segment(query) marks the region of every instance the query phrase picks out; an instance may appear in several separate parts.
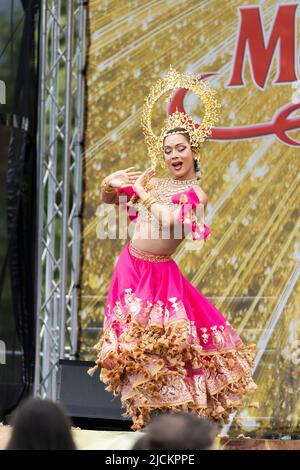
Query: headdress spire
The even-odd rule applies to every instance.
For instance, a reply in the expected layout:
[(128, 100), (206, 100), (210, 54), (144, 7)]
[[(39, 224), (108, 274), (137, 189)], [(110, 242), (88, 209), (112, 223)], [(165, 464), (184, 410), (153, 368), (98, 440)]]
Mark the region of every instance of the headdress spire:
[[(221, 106), (215, 98), (216, 92), (212, 89), (202, 80), (186, 73), (182, 74), (178, 73), (171, 66), (165, 78), (159, 79), (152, 87), (149, 94), (145, 99), (141, 120), (141, 124), (148, 149), (149, 156), (153, 167), (156, 167), (159, 160), (161, 161), (163, 145), (163, 141), (170, 130), (178, 127), (186, 129), (190, 137), (190, 143), (192, 147), (198, 148), (212, 132), (211, 127), (217, 122), (219, 113), (217, 109)], [(163, 127), (159, 136), (155, 135), (152, 128), (152, 111), (155, 103), (164, 94), (169, 92), (169, 96), (166, 101), (170, 100), (175, 88), (183, 88), (191, 90), (198, 95), (205, 107), (205, 112), (201, 123), (199, 124), (186, 114), (177, 110), (166, 119)]]

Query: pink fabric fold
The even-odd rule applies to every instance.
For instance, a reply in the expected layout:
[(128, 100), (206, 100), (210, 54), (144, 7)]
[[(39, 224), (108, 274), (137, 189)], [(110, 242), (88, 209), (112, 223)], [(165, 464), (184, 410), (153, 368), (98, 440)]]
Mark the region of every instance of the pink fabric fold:
[(205, 223), (201, 223), (197, 220), (196, 211), (197, 208), (201, 203), (197, 194), (193, 188), (191, 188), (183, 192), (179, 192), (172, 196), (172, 203), (181, 205), (180, 218), (181, 224), (187, 224), (190, 228), (193, 240), (204, 240), (213, 233), (210, 228)]

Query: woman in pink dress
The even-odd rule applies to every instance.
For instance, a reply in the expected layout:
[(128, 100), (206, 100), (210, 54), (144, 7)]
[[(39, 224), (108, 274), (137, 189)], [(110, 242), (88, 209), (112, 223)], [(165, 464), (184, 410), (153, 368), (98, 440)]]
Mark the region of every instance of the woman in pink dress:
[[(133, 237), (122, 250), (112, 276), (106, 304), (103, 334), (95, 348), (98, 352), (96, 366), (89, 370), (90, 375), (100, 368), (100, 379), (107, 385), (106, 390), (120, 396), (122, 404), (126, 411), (123, 415), (131, 418), (133, 422), (131, 429), (138, 431), (149, 422), (152, 412), (160, 412), (188, 410), (220, 422), (226, 422), (229, 414), (242, 406), (245, 394), (257, 388), (250, 375), (253, 364), (254, 345), (245, 346), (236, 332), (212, 303), (184, 277), (171, 255), (188, 235), (194, 244), (202, 244), (211, 234), (211, 230), (204, 222), (204, 212), (209, 198), (199, 186), (199, 143), (203, 141), (199, 132), (199, 125), (195, 125), (190, 117), (176, 111), (169, 119), (159, 139), (161, 147), (161, 161), (168, 170), (170, 178), (155, 178), (155, 164), (142, 173), (132, 167), (112, 173), (104, 179), (102, 185), (102, 197), (104, 202), (111, 204), (126, 204), (130, 219), (136, 221)], [(174, 89), (183, 82), (171, 82)], [(143, 127), (148, 145), (146, 123)]]

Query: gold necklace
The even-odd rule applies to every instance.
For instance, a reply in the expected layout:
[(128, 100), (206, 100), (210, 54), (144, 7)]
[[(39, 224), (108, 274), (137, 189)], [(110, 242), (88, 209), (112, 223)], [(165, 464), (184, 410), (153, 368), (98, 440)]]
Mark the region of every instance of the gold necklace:
[(177, 185), (187, 185), (185, 184), (192, 185), (197, 184), (197, 178), (186, 180), (182, 180), (174, 178), (169, 178), (168, 180)]
[[(198, 181), (197, 179), (187, 180), (176, 180), (172, 178), (157, 180), (152, 184), (152, 188), (148, 191), (149, 195), (153, 196), (157, 199), (159, 203), (170, 207), (174, 205), (172, 201), (172, 196), (179, 192), (181, 192), (195, 185), (197, 185)], [(139, 220), (142, 221), (153, 221), (155, 226), (159, 226), (159, 223), (152, 213), (146, 209), (144, 207), (140, 202), (138, 202)]]
[(171, 178), (167, 178), (169, 179), (158, 180), (154, 183), (152, 188), (151, 195), (155, 196), (160, 202), (165, 203), (172, 205), (171, 199), (169, 198), (177, 193), (185, 190), (197, 184), (198, 180), (197, 179), (187, 180), (178, 180)]

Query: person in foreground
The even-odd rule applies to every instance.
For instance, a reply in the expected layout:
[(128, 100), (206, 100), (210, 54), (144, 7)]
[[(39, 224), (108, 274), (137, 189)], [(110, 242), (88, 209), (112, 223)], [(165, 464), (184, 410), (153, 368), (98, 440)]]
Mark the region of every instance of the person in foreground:
[(77, 450), (71, 434), (71, 423), (63, 407), (57, 403), (47, 400), (43, 400), (39, 398), (29, 398), (24, 401), (17, 409), (12, 422), (12, 432), (11, 437), (7, 445), (6, 450)]
[(197, 416), (191, 412), (178, 412), (173, 414), (168, 413), (160, 416), (156, 416), (145, 429), (145, 434), (137, 440), (132, 449), (133, 450), (218, 450), (215, 444), (215, 440), (217, 433), (217, 427), (214, 422)]
[[(204, 212), (209, 198), (199, 185), (199, 148), (210, 134), (212, 126), (217, 119), (217, 104), (213, 91), (203, 81), (170, 69), (165, 79), (161, 79), (152, 89), (145, 103), (142, 118), (142, 126), (152, 164), (145, 172), (136, 171), (132, 167), (115, 172), (104, 179), (102, 185), (102, 197), (104, 202), (112, 204), (125, 204), (130, 220), (135, 222), (133, 237), (122, 250), (113, 273), (106, 302), (103, 334), (95, 348), (98, 352), (97, 364), (87, 372), (91, 375), (99, 368), (101, 380), (107, 385), (106, 390), (120, 396), (122, 404), (127, 410), (123, 415), (133, 420), (132, 430), (139, 431), (149, 422), (152, 412), (192, 411), (197, 415), (225, 423), (230, 413), (243, 406), (243, 396), (256, 388), (251, 375), (255, 345), (245, 345), (234, 329), (211, 302), (183, 276), (172, 255), (185, 238), (200, 247), (213, 232), (204, 222)], [(151, 126), (152, 108), (160, 96), (179, 88), (191, 89), (200, 97), (205, 107), (205, 115), (198, 126), (191, 117), (177, 110), (168, 117), (159, 137), (155, 135)], [(169, 178), (155, 178), (155, 169), (159, 161), (169, 172)]]

